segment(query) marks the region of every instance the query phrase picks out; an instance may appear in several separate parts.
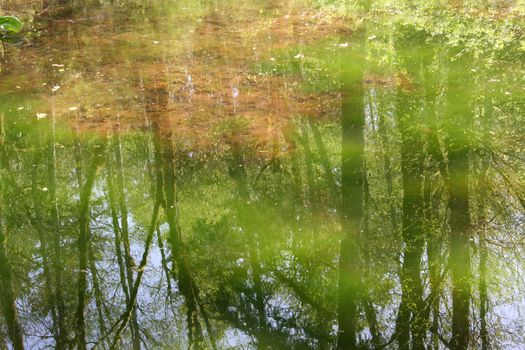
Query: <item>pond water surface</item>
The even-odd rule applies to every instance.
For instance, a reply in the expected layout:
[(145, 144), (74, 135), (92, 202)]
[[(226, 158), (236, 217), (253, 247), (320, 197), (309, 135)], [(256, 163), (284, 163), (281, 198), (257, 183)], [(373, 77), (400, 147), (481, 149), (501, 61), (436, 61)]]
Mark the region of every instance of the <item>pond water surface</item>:
[(525, 55), (523, 15), (517, 8), (484, 10), (409, 5), (376, 4), (364, 9), (340, 2), (306, 1), (168, 1), (0, 1), (1, 14), (16, 14), (26, 22), (21, 45), (6, 44), (0, 64), (0, 296), (0, 349), (457, 349), (522, 349), (525, 345), (524, 239), (525, 235)]

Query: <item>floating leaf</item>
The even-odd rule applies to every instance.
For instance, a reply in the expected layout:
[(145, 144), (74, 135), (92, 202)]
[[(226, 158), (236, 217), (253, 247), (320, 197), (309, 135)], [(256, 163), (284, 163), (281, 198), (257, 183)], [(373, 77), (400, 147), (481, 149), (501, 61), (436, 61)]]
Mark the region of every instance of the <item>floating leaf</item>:
[(5, 34), (12, 34), (20, 32), (23, 26), (23, 24), (21, 20), (14, 16), (0, 16), (0, 32), (4, 33)]

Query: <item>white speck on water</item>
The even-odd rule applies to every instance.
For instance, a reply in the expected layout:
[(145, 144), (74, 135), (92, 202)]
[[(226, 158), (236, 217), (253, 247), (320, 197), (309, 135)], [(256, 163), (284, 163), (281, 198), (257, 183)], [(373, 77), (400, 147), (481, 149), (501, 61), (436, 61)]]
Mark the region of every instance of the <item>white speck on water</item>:
[(186, 72), (186, 80), (187, 80), (186, 84), (186, 88), (188, 92), (190, 97), (194, 95), (195, 89), (194, 85), (192, 81), (192, 76)]

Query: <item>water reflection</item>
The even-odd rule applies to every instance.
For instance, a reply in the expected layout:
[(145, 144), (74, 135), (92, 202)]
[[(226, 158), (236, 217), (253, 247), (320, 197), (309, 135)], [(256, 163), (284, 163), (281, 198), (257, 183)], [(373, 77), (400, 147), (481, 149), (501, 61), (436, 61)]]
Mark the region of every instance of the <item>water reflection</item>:
[(46, 1), (36, 15), (25, 45), (8, 48), (2, 70), (0, 169), (0, 288), (1, 294), (0, 348), (115, 349), (172, 348), (345, 349), (368, 348), (431, 349), (502, 348), (523, 345), (522, 291), (524, 203), (522, 61), (511, 46), (486, 51), (447, 44), (446, 38), (407, 22), (392, 24), (388, 32), (379, 20), (349, 25), (345, 14), (329, 16), (313, 4), (201, 2), (131, 2), (127, 4)]

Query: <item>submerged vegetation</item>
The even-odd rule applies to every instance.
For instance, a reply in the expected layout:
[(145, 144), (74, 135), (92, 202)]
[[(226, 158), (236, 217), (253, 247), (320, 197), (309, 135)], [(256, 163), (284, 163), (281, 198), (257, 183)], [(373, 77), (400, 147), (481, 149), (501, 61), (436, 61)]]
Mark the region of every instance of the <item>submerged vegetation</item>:
[(317, 0), (271, 1), (205, 1), (7, 0), (0, 2), (0, 34), (3, 41), (23, 28), (24, 40), (4, 51), (0, 76), (0, 349), (519, 349), (525, 345), (524, 239), (525, 227), (525, 7), (521, 1), (331, 1)]
[(14, 16), (0, 16), (0, 36), (1, 52), (1, 56), (4, 57), (5, 52), (4, 46), (4, 42), (10, 42), (17, 41), (18, 37), (14, 36), (21, 31), (23, 26), (22, 21)]

